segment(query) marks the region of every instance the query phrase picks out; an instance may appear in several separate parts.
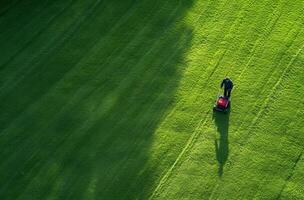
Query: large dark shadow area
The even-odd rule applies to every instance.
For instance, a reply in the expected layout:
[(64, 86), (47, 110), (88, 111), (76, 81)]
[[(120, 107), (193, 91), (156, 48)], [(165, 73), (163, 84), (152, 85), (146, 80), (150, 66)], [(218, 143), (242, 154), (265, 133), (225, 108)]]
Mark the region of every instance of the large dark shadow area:
[[(31, 19), (38, 23), (34, 28), (37, 35), (25, 34), (24, 42), (16, 44), (9, 60), (3, 61), (0, 70), (1, 76), (5, 77), (0, 84), (1, 115), (0, 120), (0, 155), (2, 159), (0, 166), (0, 199), (108, 199), (148, 199), (160, 171), (155, 171), (162, 158), (150, 158), (153, 135), (168, 110), (174, 103), (174, 97), (185, 67), (184, 56), (191, 44), (192, 31), (183, 21), (186, 12), (192, 5), (192, 0), (146, 1), (120, 0), (102, 1), (76, 1), (63, 1), (56, 9), (56, 1), (49, 2), (53, 6), (41, 6), (38, 0), (27, 4), (26, 11), (30, 10), (30, 5), (36, 11), (43, 7), (47, 10), (42, 13), (37, 11), (37, 16), (23, 19), (27, 23), (15, 24), (20, 28), (31, 25)], [(16, 5), (3, 14), (1, 19), (6, 20), (5, 15), (16, 16), (20, 15), (22, 1), (17, 1)], [(6, 46), (11, 47), (17, 37), (10, 37), (11, 32), (7, 30), (7, 35), (2, 35), (6, 42)], [(81, 17), (71, 21), (72, 16), (82, 11)], [(51, 13), (49, 17), (56, 20), (48, 20), (44, 13)], [(39, 13), (44, 15), (40, 25)], [(163, 148), (164, 154), (171, 149)]]
[(217, 127), (217, 131), (219, 135), (219, 139), (216, 139), (215, 142), (215, 148), (216, 158), (218, 162), (219, 167), (218, 168), (218, 175), (221, 177), (223, 173), (223, 169), (226, 162), (228, 158), (229, 152), (229, 142), (228, 138), (229, 130), (229, 120), (230, 112), (226, 113), (213, 112), (213, 119), (216, 126)]

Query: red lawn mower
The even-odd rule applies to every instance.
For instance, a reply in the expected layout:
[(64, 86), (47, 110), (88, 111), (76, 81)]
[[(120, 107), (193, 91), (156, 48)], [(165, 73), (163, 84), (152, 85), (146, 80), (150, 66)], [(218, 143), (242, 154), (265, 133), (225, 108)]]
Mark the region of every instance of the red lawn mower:
[(216, 111), (227, 113), (230, 111), (230, 105), (231, 107), (230, 98), (231, 92), (233, 88), (233, 84), (232, 80), (228, 77), (226, 75), (226, 78), (222, 81), (221, 86), (220, 88), (224, 88), (224, 95), (218, 95), (218, 97), (214, 105), (214, 106), (213, 110)]
[(219, 96), (218, 97), (218, 98), (215, 103), (213, 109), (215, 111), (226, 113), (228, 113), (230, 109), (230, 98), (228, 97), (226, 97), (222, 95), (221, 95)]

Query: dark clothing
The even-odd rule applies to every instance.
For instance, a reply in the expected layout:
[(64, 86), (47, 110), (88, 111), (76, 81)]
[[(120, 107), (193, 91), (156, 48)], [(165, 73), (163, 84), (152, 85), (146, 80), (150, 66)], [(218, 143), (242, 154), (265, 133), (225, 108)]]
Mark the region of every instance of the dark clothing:
[(226, 78), (222, 81), (221, 86), (222, 89), (224, 86), (224, 96), (226, 97), (230, 97), (232, 89), (233, 89), (233, 84), (232, 80), (231, 80), (227, 78)]
[(226, 97), (230, 97), (231, 95), (231, 89), (228, 89), (224, 88), (224, 96)]

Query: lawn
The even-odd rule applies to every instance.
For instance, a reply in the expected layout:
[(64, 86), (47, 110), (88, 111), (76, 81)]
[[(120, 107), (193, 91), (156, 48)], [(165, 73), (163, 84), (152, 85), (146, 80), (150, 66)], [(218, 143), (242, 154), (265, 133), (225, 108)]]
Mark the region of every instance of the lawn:
[[(191, 199), (304, 199), (304, 99), (304, 20), (302, 0), (229, 1), (219, 0), (173, 0), (161, 1), (109, 0), (45, 0), (0, 0), (0, 154), (0, 199), (10, 200), (61, 199), (102, 199), (106, 200), (119, 199)], [(212, 107), (220, 88), (220, 82), (226, 76), (231, 77), (235, 85), (232, 95), (231, 112), (227, 114), (213, 113)]]

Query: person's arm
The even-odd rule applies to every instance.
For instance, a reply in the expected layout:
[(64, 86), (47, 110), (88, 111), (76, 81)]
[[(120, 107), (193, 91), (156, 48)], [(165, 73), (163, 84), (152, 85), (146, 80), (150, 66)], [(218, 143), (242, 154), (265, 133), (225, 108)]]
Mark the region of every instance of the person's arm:
[(222, 88), (224, 84), (224, 81), (226, 80), (223, 80), (220, 87)]
[(232, 80), (231, 82), (231, 89), (233, 89), (233, 85), (234, 87)]

